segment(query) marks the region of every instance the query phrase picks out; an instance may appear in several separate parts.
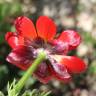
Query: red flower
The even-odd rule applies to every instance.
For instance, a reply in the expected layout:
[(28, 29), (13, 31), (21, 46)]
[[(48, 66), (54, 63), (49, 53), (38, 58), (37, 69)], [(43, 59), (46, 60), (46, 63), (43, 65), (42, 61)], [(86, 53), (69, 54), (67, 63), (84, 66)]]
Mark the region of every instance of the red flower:
[(67, 30), (62, 32), (58, 38), (55, 38), (56, 30), (56, 26), (53, 21), (49, 18), (45, 16), (40, 16), (36, 23), (36, 29), (34, 26), (31, 20), (26, 17), (22, 16), (23, 17), (18, 17), (15, 22), (16, 32), (7, 32), (6, 37), (6, 39), (9, 44), (12, 48), (12, 52), (8, 55), (7, 60), (9, 62), (15, 65), (24, 70), (26, 70), (32, 63), (37, 56), (39, 51), (42, 50), (43, 50), (46, 52), (47, 56), (47, 60), (46, 60), (39, 65), (36, 71), (35, 71), (33, 75), (35, 75), (41, 82), (46, 83), (53, 77), (54, 77), (65, 82), (68, 82), (71, 78), (71, 74), (78, 73), (85, 71), (86, 67), (85, 63), (80, 59), (78, 57), (72, 56), (66, 56), (66, 55), (68, 52), (69, 51), (76, 48), (80, 43), (81, 39), (78, 33), (72, 30)]

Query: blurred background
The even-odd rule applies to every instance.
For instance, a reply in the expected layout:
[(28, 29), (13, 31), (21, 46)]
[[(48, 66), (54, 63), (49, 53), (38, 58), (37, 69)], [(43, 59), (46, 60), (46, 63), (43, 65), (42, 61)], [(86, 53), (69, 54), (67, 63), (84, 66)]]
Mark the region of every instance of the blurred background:
[(73, 81), (72, 81), (68, 84), (64, 84), (56, 80), (53, 80), (49, 83), (45, 85), (42, 84), (38, 81), (31, 77), (26, 84), (24, 90), (26, 89), (30, 90), (34, 88), (38, 89), (42, 91), (44, 90), (45, 91), (51, 90), (52, 92), (51, 96), (96, 96), (96, 0), (0, 0), (0, 90), (6, 93), (6, 86), (8, 82), (8, 81), (12, 82), (14, 78), (14, 76), (17, 80), (21, 79), (19, 78), (25, 73), (15, 66), (8, 63), (5, 59), (8, 54), (11, 50), (11, 49), (8, 45), (4, 39), (4, 35), (9, 31), (14, 31), (14, 28), (13, 23), (16, 18), (16, 17), (24, 15), (30, 18), (35, 22), (40, 15), (46, 15), (52, 18), (57, 25), (57, 32), (59, 33), (66, 29), (72, 29), (76, 30), (80, 33), (82, 38), (82, 42), (79, 47), (75, 50), (69, 53), (69, 55), (77, 55), (81, 58), (84, 59), (88, 67), (85, 73), (78, 75), (74, 75), (73, 77)]

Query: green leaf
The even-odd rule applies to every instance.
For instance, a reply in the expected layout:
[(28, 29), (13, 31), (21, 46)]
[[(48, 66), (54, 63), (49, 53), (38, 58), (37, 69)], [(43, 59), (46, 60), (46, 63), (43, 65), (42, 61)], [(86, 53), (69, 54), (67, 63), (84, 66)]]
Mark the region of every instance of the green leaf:
[(52, 92), (51, 91), (47, 92), (40, 92), (39, 90), (35, 89), (31, 90), (33, 91), (25, 91), (23, 95), (21, 96), (50, 96), (48, 95)]
[(89, 73), (92, 74), (96, 74), (96, 60), (94, 60), (91, 64), (89, 68)]
[(0, 92), (0, 96), (5, 96), (1, 91)]
[(21, 11), (21, 4), (17, 2), (16, 2), (12, 4), (11, 5), (10, 15), (18, 14), (21, 13), (22, 9)]
[(11, 84), (8, 83), (7, 88), (8, 96), (18, 96), (19, 93), (16, 93), (14, 88), (16, 84), (16, 81), (15, 78)]
[(9, 15), (9, 11), (11, 6), (9, 5), (11, 4), (5, 3), (1, 4), (0, 5), (0, 20), (4, 19), (5, 17)]
[(0, 44), (4, 42), (4, 35), (0, 35)]

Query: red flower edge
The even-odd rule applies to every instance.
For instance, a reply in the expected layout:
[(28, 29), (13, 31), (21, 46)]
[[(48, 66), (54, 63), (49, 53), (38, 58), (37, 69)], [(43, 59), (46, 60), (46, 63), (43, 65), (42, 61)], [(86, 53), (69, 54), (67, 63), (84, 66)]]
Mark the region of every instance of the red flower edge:
[[(32, 63), (35, 58), (34, 59), (34, 54), (35, 50), (37, 53), (37, 49), (43, 48), (43, 49), (49, 52), (48, 55), (49, 61), (43, 62), (39, 67), (34, 74), (41, 82), (46, 83), (53, 77), (63, 81), (70, 81), (71, 75), (71, 74), (84, 72), (86, 69), (86, 65), (82, 60), (77, 57), (73, 56), (66, 56), (67, 52), (74, 49), (80, 44), (81, 40), (81, 39), (80, 35), (76, 32), (72, 30), (67, 30), (62, 32), (60, 36), (57, 38), (55, 38), (56, 30), (56, 26), (54, 22), (49, 18), (46, 16), (40, 16), (36, 23), (36, 30), (33, 23), (29, 18), (22, 16), (20, 17), (18, 17), (15, 22), (16, 32), (12, 33), (13, 32), (7, 32), (5, 38), (10, 46), (12, 47), (12, 52), (8, 55), (7, 60), (9, 62), (24, 70), (26, 70)], [(47, 41), (47, 45), (45, 44)], [(47, 47), (50, 46), (49, 48)], [(43, 47), (42, 46), (43, 43)], [(41, 39), (38, 39), (39, 38)], [(43, 69), (45, 70), (42, 70)]]

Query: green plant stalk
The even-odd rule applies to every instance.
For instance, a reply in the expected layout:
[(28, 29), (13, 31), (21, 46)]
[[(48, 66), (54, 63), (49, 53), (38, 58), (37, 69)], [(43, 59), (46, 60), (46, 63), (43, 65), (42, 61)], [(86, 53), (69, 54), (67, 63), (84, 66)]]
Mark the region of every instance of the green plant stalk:
[[(44, 52), (40, 52), (36, 59), (29, 68), (23, 76), (18, 82), (15, 86), (12, 91), (14, 92), (15, 90), (15, 94), (19, 93), (25, 84), (26, 82), (32, 74), (37, 68), (40, 63), (46, 59), (46, 54)], [(15, 89), (14, 90), (14, 88), (15, 88)]]

